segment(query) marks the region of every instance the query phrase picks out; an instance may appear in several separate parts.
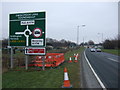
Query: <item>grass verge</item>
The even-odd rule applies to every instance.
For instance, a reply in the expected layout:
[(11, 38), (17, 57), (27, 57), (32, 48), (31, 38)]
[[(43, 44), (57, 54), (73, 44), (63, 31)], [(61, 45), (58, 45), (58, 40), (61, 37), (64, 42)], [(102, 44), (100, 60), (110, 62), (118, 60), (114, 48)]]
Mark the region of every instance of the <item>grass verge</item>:
[(116, 50), (117, 49), (102, 49), (102, 52), (110, 53), (116, 55), (120, 56), (120, 49)]
[[(60, 88), (63, 84), (64, 67), (67, 67), (68, 71), (69, 78), (71, 83), (73, 86), (73, 88), (80, 88), (80, 60), (78, 60), (78, 63), (73, 63), (75, 62), (70, 63), (66, 62), (68, 61), (70, 56), (73, 56), (74, 53), (79, 53), (79, 54), (85, 49), (83, 48), (79, 48), (81, 49), (73, 50), (69, 51), (65, 53), (65, 62), (61, 65), (59, 67), (52, 69), (48, 68), (47, 67), (45, 71), (41, 71), (43, 70), (37, 71), (34, 67), (33, 70), (29, 70), (27, 71), (22, 68), (21, 67), (19, 71), (16, 71), (14, 70), (3, 73), (2, 80), (3, 78), (2, 87), (5, 88)], [(74, 59), (73, 57), (72, 60)]]

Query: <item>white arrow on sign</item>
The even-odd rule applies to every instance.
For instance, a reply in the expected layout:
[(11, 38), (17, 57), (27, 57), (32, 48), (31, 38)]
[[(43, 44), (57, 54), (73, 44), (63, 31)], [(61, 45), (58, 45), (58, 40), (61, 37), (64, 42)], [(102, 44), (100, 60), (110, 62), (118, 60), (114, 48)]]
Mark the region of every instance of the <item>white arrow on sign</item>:
[[(26, 28), (24, 32), (15, 32), (15, 34), (24, 34), (24, 35), (26, 38), (26, 46), (30, 45), (29, 44), (29, 36), (30, 35), (33, 33), (28, 29), (28, 24), (27, 26), (27, 30)], [(26, 32), (29, 32), (29, 34), (28, 36), (26, 33)]]

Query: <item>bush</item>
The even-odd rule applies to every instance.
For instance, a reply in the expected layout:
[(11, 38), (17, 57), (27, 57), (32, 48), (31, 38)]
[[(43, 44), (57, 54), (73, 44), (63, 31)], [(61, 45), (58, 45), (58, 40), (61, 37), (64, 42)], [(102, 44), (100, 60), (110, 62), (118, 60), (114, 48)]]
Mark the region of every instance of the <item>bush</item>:
[(105, 42), (103, 44), (104, 49), (114, 49), (115, 47), (114, 43), (110, 40), (105, 40)]

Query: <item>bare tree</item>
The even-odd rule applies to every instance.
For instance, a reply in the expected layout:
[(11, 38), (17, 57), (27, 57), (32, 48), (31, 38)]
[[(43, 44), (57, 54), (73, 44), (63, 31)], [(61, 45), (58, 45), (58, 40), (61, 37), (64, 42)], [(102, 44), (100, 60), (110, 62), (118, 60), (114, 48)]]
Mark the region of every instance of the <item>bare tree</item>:
[(88, 43), (90, 45), (94, 45), (94, 42), (91, 40), (89, 40)]

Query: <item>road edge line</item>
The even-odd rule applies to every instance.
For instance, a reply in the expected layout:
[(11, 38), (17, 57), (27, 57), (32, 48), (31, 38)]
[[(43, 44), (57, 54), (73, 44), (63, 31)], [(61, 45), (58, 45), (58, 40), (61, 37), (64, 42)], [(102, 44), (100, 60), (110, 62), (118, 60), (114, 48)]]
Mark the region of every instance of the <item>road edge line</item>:
[(85, 53), (86, 49), (84, 52), (84, 54), (85, 58), (89, 66), (96, 78), (103, 89), (104, 90), (108, 90), (106, 88), (96, 73), (90, 63)]

